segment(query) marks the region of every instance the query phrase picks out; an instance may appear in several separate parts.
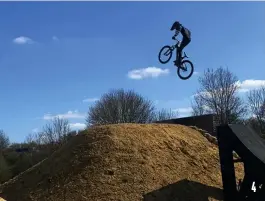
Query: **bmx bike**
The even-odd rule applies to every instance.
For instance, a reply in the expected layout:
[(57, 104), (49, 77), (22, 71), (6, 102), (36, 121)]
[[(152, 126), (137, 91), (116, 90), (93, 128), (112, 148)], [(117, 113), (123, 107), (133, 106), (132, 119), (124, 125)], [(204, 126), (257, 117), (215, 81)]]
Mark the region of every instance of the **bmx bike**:
[[(184, 60), (185, 58), (189, 58), (184, 51), (182, 56), (181, 54), (181, 59), (180, 66), (179, 66), (175, 64), (176, 67), (178, 67), (177, 73), (179, 77), (183, 80), (187, 80), (188, 79), (192, 76), (194, 69), (193, 64), (192, 62), (188, 60)], [(163, 47), (161, 49), (158, 56), (160, 63), (164, 64), (168, 63), (172, 56), (174, 50), (176, 49), (177, 52), (176, 53), (178, 58), (178, 54), (180, 41), (173, 37), (173, 39), (177, 41), (177, 43), (176, 44), (171, 46), (167, 45), (166, 45)], [(185, 76), (180, 73), (185, 72), (187, 72), (188, 71), (188, 67), (190, 67), (190, 71), (187, 76)], [(163, 59), (163, 57), (164, 56), (167, 58)]]

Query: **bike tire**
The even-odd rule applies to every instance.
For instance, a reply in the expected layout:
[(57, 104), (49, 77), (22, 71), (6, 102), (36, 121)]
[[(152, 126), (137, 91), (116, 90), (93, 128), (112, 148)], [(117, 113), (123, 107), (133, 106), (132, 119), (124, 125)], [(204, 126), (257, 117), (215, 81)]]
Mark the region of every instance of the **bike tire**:
[[(167, 45), (163, 46), (165, 47), (162, 47), (159, 53), (158, 58), (160, 62), (160, 63), (164, 64), (168, 63), (172, 56), (172, 52), (174, 51), (171, 50), (171, 46)], [(161, 55), (164, 50), (166, 50), (166, 52), (169, 51), (168, 57), (165, 61), (163, 60), (162, 60), (161, 56), (163, 55)]]
[(178, 68), (177, 73), (180, 79), (185, 80), (189, 79), (192, 75), (194, 71), (194, 67), (192, 62), (188, 60), (184, 60), (181, 62), (181, 66), (182, 65), (185, 63), (190, 65), (191, 70), (189, 74), (187, 75), (189, 76), (183, 76), (181, 75), (181, 71), (184, 71), (180, 68)]

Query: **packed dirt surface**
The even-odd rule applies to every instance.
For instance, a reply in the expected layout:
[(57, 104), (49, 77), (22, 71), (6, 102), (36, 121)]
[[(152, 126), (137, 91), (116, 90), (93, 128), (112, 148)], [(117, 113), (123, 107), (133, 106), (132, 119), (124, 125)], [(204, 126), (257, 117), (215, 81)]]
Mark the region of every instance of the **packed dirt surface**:
[[(222, 200), (222, 184), (218, 151), (217, 146), (210, 142), (199, 132), (191, 128), (179, 125), (157, 124), (121, 124), (117, 125), (99, 126), (90, 129), (75, 137), (51, 156), (8, 182), (0, 186), (0, 196), (8, 201), (105, 201), (199, 201)], [(237, 166), (237, 175), (242, 176), (243, 170), (241, 166)]]

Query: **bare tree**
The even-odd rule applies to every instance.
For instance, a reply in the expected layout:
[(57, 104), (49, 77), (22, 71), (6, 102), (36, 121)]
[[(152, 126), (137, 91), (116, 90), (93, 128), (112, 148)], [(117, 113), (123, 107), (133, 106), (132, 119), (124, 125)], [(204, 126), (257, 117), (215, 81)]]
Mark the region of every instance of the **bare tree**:
[(10, 145), (10, 141), (9, 138), (3, 130), (0, 130), (0, 150), (2, 150), (6, 148)]
[(95, 103), (95, 105), (90, 107), (88, 112), (88, 116), (86, 120), (87, 126), (94, 125), (112, 124), (121, 123), (148, 123), (153, 121), (155, 108), (152, 102), (146, 99), (132, 90), (126, 91), (123, 89), (118, 89), (116, 90), (112, 90), (107, 93), (103, 94), (100, 100)]
[[(44, 143), (43, 138), (45, 138), (44, 134), (42, 132), (38, 132), (34, 134), (35, 141), (37, 145), (45, 144), (45, 141)], [(46, 143), (48, 143), (47, 141)]]
[(30, 133), (26, 136), (25, 143), (30, 144), (36, 142), (36, 135), (35, 137), (34, 133)]
[(178, 116), (178, 112), (176, 111), (169, 110), (165, 109), (162, 109), (160, 110), (156, 112), (155, 112), (154, 116), (154, 120), (153, 120), (154, 122), (159, 121), (167, 120), (169, 119), (176, 118)]
[(262, 86), (261, 88), (253, 90), (250, 91), (247, 96), (248, 101), (248, 105), (252, 113), (257, 121), (258, 126), (260, 130), (260, 132), (265, 133), (265, 86)]
[(216, 114), (221, 124), (228, 123), (232, 123), (236, 121), (245, 114), (246, 110), (242, 100), (236, 94), (239, 88), (239, 87), (236, 83), (238, 80), (236, 76), (226, 68), (226, 69), (220, 67), (216, 70), (208, 69), (205, 71), (203, 76), (199, 77), (199, 81), (200, 87), (195, 97), (195, 105), (193, 105), (194, 114), (207, 113), (211, 113)]
[(47, 136), (45, 136), (45, 133), (41, 131), (39, 132), (33, 133), (29, 133), (26, 137), (24, 142), (28, 144), (34, 144), (38, 145), (47, 144), (50, 142), (47, 140)]
[(209, 108), (204, 105), (204, 101), (196, 94), (192, 97), (195, 99), (191, 101), (192, 112), (192, 116), (198, 116), (211, 113), (211, 110)]
[(39, 133), (39, 138), (41, 138), (41, 142), (45, 144), (52, 144), (60, 142), (63, 142), (65, 139), (65, 135), (66, 137), (69, 132), (70, 134), (70, 126), (68, 120), (57, 117), (44, 126), (42, 132)]

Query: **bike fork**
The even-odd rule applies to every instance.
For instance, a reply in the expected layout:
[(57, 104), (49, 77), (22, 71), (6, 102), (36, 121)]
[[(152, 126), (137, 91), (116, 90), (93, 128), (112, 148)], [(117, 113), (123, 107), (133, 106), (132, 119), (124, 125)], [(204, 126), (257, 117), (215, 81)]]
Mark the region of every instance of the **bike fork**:
[(179, 57), (178, 54), (179, 56), (179, 51), (177, 47), (176, 52), (176, 61), (177, 67), (179, 67), (181, 62), (179, 61)]
[(187, 71), (187, 69), (180, 65), (180, 66), (177, 67), (181, 69), (184, 71)]

